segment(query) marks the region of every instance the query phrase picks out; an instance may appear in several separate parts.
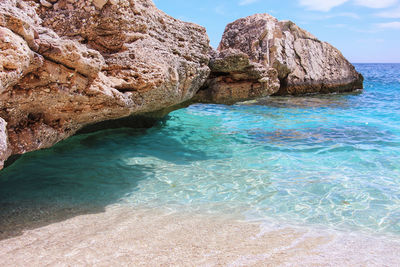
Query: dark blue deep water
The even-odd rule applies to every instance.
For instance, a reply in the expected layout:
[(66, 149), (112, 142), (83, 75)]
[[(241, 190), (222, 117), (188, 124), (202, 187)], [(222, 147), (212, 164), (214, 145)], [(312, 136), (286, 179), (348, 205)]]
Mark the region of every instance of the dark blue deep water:
[(365, 231), (400, 234), (400, 64), (357, 64), (356, 68), (365, 76), (365, 90), (359, 93), (336, 95), (268, 98), (229, 106), (219, 105), (195, 105), (171, 113), (167, 119), (151, 129), (145, 130), (121, 129), (103, 131), (91, 134), (75, 136), (49, 149), (27, 154), (11, 166), (0, 173), (0, 215), (3, 220), (19, 215), (18, 211), (32, 207), (36, 210), (73, 208), (90, 205), (104, 208), (110, 205), (124, 205), (167, 208), (176, 210), (206, 208), (211, 211), (222, 210), (239, 212), (249, 219), (262, 218), (302, 224), (315, 224), (342, 229), (360, 229)]

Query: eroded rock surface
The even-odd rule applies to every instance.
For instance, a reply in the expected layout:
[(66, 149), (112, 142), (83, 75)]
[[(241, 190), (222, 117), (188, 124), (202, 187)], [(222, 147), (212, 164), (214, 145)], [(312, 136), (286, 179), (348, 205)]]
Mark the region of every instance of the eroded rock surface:
[(7, 157), (51, 146), (75, 133), (84, 126), (134, 115), (151, 114), (152, 118), (164, 115), (178, 106), (193, 102), (230, 103), (272, 95), (341, 92), (362, 88), (362, 77), (337, 49), (317, 39), (291, 22), (278, 20), (266, 14), (259, 14), (238, 20), (227, 26), (218, 50), (212, 52), (205, 29), (197, 25), (179, 21), (158, 10), (150, 0), (0, 0), (0, 169)]
[[(227, 25), (218, 49), (220, 53), (234, 49), (247, 55), (249, 59), (252, 63), (258, 63), (266, 69), (271, 67), (277, 70), (280, 83), (280, 89), (276, 93), (271, 90), (272, 94), (289, 95), (298, 95), (312, 93), (346, 92), (363, 88), (363, 78), (338, 50), (329, 44), (321, 41), (311, 34), (300, 28), (291, 21), (279, 21), (275, 18), (266, 14), (257, 14), (236, 21)], [(218, 72), (218, 68), (211, 71)]]
[(0, 5), (0, 121), (0, 165), (11, 154), (19, 154), (51, 146), (57, 142), (70, 136), (83, 126), (97, 122), (166, 109), (191, 99), (209, 76), (209, 41), (204, 28), (194, 24), (179, 21), (158, 10), (150, 0), (95, 0), (91, 1), (49, 0), (33, 1), (11, 0), (1, 0)]
[(10, 156), (11, 152), (9, 146), (6, 127), (7, 123), (3, 120), (5, 119), (0, 118), (0, 170), (3, 166), (3, 164), (6, 159)]
[(210, 65), (212, 72), (209, 78), (205, 84), (193, 99), (194, 102), (205, 102), (214, 103), (231, 104), (239, 101), (253, 99), (268, 96), (277, 93), (280, 87), (278, 76), (278, 72), (273, 68), (260, 64), (250, 60), (248, 55), (238, 50), (232, 49), (228, 49), (220, 52), (213, 51), (211, 56)]

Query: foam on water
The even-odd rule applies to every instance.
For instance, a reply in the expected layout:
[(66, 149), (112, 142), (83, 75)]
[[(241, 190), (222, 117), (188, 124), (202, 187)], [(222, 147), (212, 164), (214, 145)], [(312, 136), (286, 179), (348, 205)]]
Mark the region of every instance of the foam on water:
[(363, 64), (356, 67), (366, 76), (366, 88), (363, 93), (321, 96), (270, 98), (242, 103), (233, 106), (213, 105), (196, 105), (171, 113), (167, 119), (154, 128), (147, 130), (117, 129), (73, 137), (49, 149), (28, 154), (0, 173), (0, 205), (1, 227), (14, 224), (31, 211), (35, 210), (35, 216), (41, 216), (38, 210), (47, 215), (62, 210), (95, 205), (99, 211), (111, 205), (165, 209), (193, 211), (206, 209), (209, 213), (239, 213), (249, 220), (270, 219), (295, 224), (318, 225), (342, 229), (351, 229), (400, 235), (400, 83), (400, 65)]

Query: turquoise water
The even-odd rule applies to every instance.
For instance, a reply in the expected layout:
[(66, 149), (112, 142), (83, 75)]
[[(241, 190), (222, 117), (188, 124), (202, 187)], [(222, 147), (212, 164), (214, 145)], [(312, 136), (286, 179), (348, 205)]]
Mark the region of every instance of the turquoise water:
[(342, 229), (359, 229), (374, 232), (400, 234), (400, 65), (390, 64), (358, 64), (357, 69), (366, 77), (364, 93), (320, 96), (270, 98), (228, 106), (218, 105), (196, 105), (173, 112), (155, 127), (147, 130), (117, 129), (72, 137), (50, 149), (27, 154), (10, 167), (0, 172), (0, 217), (12, 216), (20, 206), (55, 206), (60, 208), (84, 205), (124, 205), (165, 208), (179, 210), (206, 207), (211, 210), (237, 211), (250, 219), (271, 219), (304, 224), (320, 224)]

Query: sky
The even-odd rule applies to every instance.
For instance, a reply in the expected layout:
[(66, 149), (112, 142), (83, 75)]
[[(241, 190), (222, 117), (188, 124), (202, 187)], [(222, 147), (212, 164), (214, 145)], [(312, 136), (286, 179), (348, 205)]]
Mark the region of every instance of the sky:
[(157, 7), (172, 16), (181, 20), (193, 22), (206, 27), (210, 39), (210, 43), (215, 49), (218, 45), (225, 27), (229, 23), (241, 18), (257, 13), (267, 13), (281, 20), (290, 20), (311, 33), (321, 40), (326, 41), (341, 50), (345, 57), (354, 63), (400, 63), (400, 0), (275, 0), (153, 0)]

